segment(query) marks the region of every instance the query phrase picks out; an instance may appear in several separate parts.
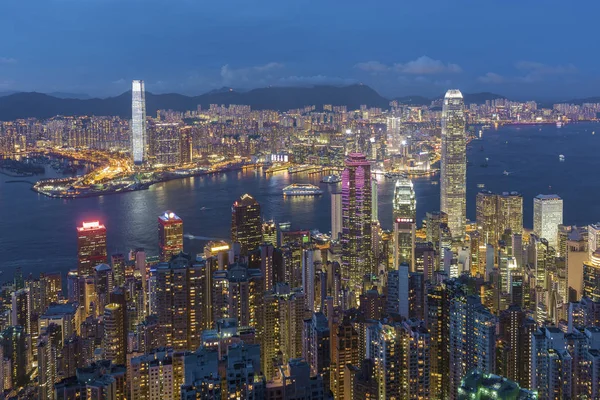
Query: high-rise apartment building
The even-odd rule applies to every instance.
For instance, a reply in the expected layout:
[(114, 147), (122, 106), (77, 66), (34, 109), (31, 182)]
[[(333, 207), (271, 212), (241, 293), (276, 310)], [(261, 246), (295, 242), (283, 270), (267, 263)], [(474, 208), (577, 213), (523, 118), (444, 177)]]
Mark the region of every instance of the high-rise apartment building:
[(335, 327), (332, 336), (331, 349), (332, 347), (330, 387), (336, 400), (344, 399), (344, 380), (345, 368), (347, 364), (355, 365), (359, 365), (359, 335), (348, 319), (344, 319), (340, 324)]
[(444, 97), (442, 115), (441, 175), (440, 179), (441, 199), (441, 211), (448, 215), (448, 224), (453, 238), (462, 240), (465, 236), (466, 214), (466, 143), (464, 102), (462, 93), (458, 90), (449, 90)]
[(516, 192), (505, 192), (498, 194), (488, 191), (482, 191), (477, 194), (476, 201), (476, 220), (482, 244), (489, 244), (497, 248), (498, 242), (502, 237), (506, 230), (510, 230), (512, 234), (522, 234), (523, 228), (523, 200), (521, 195)]
[(148, 145), (146, 126), (146, 115), (145, 92), (145, 88), (144, 81), (140, 80), (134, 80), (132, 83), (132, 118), (131, 123), (132, 157), (135, 164), (141, 164), (147, 161)]
[(109, 303), (104, 308), (104, 335), (103, 346), (105, 353), (105, 358), (119, 365), (125, 364), (125, 357), (127, 353), (127, 344), (125, 341), (126, 336), (123, 331), (125, 327), (124, 321), (126, 310), (124, 310), (122, 304), (114, 303)]
[(158, 217), (159, 256), (160, 261), (167, 262), (171, 259), (171, 257), (178, 254), (183, 251), (183, 223), (182, 219), (172, 212), (168, 211)]
[(250, 194), (245, 194), (233, 203), (232, 210), (231, 239), (234, 243), (240, 243), (241, 247), (241, 254), (246, 255), (251, 251), (255, 249), (261, 244), (262, 238), (262, 230), (261, 211), (260, 204)]
[(590, 261), (584, 262), (583, 271), (583, 296), (587, 297), (594, 302), (600, 302), (600, 250), (596, 250), (592, 255)]
[(182, 137), (180, 131), (181, 127), (179, 123), (165, 122), (152, 123), (148, 128), (148, 157), (152, 164), (158, 166), (173, 166), (182, 164), (181, 154), (182, 152)]
[(359, 153), (350, 153), (346, 161), (346, 167), (342, 174), (342, 270), (343, 278), (349, 280), (349, 289), (354, 290), (357, 297), (360, 293), (364, 275), (372, 273), (372, 253), (371, 249), (372, 233), (371, 219), (372, 215), (372, 195), (370, 165), (365, 156)]
[(90, 276), (94, 275), (94, 267), (100, 264), (107, 263), (106, 230), (105, 226), (98, 221), (83, 222), (81, 227), (77, 227), (78, 241), (78, 267), (77, 272), (80, 277)]
[(557, 194), (546, 195), (540, 194), (534, 198), (533, 207), (534, 216), (533, 225), (533, 231), (539, 238), (545, 238), (552, 247), (556, 249), (558, 246), (558, 225), (563, 224), (563, 201)]

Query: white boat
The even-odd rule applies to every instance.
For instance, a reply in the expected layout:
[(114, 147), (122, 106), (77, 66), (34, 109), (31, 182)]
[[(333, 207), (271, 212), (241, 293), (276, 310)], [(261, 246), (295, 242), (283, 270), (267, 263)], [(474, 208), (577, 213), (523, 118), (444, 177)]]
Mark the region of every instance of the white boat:
[(559, 154), (559, 161), (564, 162), (565, 160), (565, 156), (561, 154), (560, 156)]
[(508, 176), (508, 175), (511, 173), (505, 170), (503, 173), (503, 174)]
[(478, 186), (477, 187), (481, 189), (485, 188), (485, 184), (481, 183), (476, 185)]
[(558, 127), (556, 128), (560, 128), (562, 127), (562, 123), (561, 121), (557, 121), (556, 126)]
[(312, 196), (321, 195), (323, 192), (319, 187), (311, 184), (292, 184), (282, 189), (283, 195), (286, 196)]
[(325, 176), (321, 181), (322, 183), (333, 184), (341, 182), (341, 180), (340, 176), (336, 175), (327, 175), (329, 176)]

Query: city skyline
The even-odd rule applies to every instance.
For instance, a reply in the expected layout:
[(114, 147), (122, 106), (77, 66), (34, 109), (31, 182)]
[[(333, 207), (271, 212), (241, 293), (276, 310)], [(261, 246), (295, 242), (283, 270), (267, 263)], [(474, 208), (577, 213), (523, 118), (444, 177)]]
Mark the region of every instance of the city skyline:
[[(229, 8), (219, 3), (200, 4), (179, 0), (166, 7), (138, 9), (134, 0), (116, 3), (93, 0), (80, 3), (69, 1), (36, 2), (27, 15), (45, 33), (39, 41), (24, 42), (38, 31), (23, 29), (24, 4), (17, 2), (8, 3), (0, 20), (2, 37), (19, 36), (23, 41), (9, 40), (0, 48), (0, 92), (12, 90), (83, 93), (93, 96), (115, 95), (125, 90), (130, 80), (145, 76), (149, 92), (197, 94), (224, 86), (245, 89), (264, 86), (290, 86), (321, 83), (338, 84), (365, 82), (387, 95), (437, 95), (449, 86), (460, 87), (467, 92), (503, 90), (503, 95), (523, 97), (528, 94), (540, 99), (562, 99), (600, 95), (600, 78), (595, 70), (595, 56), (587, 50), (593, 47), (592, 16), (599, 6), (594, 1), (584, 1), (577, 7), (567, 7), (557, 0), (545, 3), (543, 19), (538, 4), (521, 4), (511, 7), (489, 4), (450, 4), (436, 0), (425, 13), (419, 4), (402, 5), (391, 1), (381, 6), (389, 11), (383, 14), (378, 7), (357, 7), (357, 3), (345, 3), (345, 7), (325, 6), (316, 18), (309, 4), (283, 4), (272, 1), (260, 8), (236, 0)], [(462, 20), (461, 28), (451, 28), (454, 34), (465, 39), (440, 45), (448, 21)], [(403, 45), (400, 56), (392, 37), (416, 37)], [(36, 75), (36, 66), (44, 62), (49, 80), (40, 80)], [(525, 46), (512, 45), (530, 37), (535, 38), (534, 53)], [(556, 20), (569, 26), (560, 35), (552, 35)], [(358, 32), (348, 28), (358, 24), (372, 28)], [(186, 48), (192, 41), (203, 45), (191, 52)], [(101, 35), (105, 23), (111, 23), (111, 34)], [(317, 46), (309, 45), (326, 36), (332, 39)], [(254, 43), (264, 43), (259, 52), (249, 50)], [(139, 15), (133, 22), (124, 16), (131, 14)], [(125, 43), (139, 43), (133, 51)], [(86, 16), (97, 16), (102, 25)], [(359, 55), (353, 50), (356, 46), (363, 48)], [(333, 23), (339, 18), (348, 24)], [(65, 44), (60, 48), (53, 46), (57, 42)], [(63, 30), (50, 29), (59, 24)], [(328, 56), (335, 51), (335, 61)], [(115, 58), (103, 56), (110, 52)], [(568, 54), (559, 50), (569, 48)]]

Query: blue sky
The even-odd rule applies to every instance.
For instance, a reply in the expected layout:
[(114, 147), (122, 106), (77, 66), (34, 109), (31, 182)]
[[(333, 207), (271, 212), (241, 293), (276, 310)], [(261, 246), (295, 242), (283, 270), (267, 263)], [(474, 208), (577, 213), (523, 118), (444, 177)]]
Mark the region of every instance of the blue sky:
[(440, 94), (450, 87), (457, 87), (466, 92), (491, 91), (519, 98), (566, 99), (573, 97), (600, 95), (600, 41), (597, 27), (600, 4), (599, 0), (427, 0), (376, 0), (372, 1), (302, 0), (0, 0), (0, 92), (12, 90), (73, 92), (101, 96), (115, 95), (127, 90), (132, 79), (145, 79), (148, 91), (199, 94), (218, 87), (250, 88), (270, 85), (289, 86), (325, 83), (340, 84), (363, 82), (387, 96)]

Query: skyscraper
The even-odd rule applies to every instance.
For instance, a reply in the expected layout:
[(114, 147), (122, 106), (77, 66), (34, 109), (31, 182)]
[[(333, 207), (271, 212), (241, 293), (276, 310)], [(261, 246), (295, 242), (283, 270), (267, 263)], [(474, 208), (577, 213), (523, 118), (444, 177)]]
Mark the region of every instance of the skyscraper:
[(412, 181), (405, 178), (396, 181), (394, 193), (393, 207), (394, 229), (394, 268), (398, 268), (401, 263), (408, 263), (411, 271), (415, 270), (414, 250), (415, 246), (416, 216), (416, 201)]
[(168, 211), (158, 217), (159, 254), (161, 261), (169, 261), (172, 256), (180, 253), (183, 249), (183, 223), (180, 217), (179, 217), (174, 213)]
[(96, 221), (90, 222), (83, 222), (81, 227), (77, 227), (78, 239), (78, 275), (81, 277), (94, 275), (94, 267), (99, 264), (107, 263), (106, 232), (105, 226)]
[(563, 224), (563, 201), (557, 194), (546, 195), (540, 194), (534, 198), (534, 213), (533, 230), (536, 235), (541, 238), (545, 238), (552, 247), (556, 249), (558, 244), (558, 225)]
[(332, 240), (338, 240), (342, 232), (342, 194), (338, 192), (333, 192), (335, 193), (331, 193), (331, 236)]
[(103, 346), (105, 350), (105, 358), (112, 361), (115, 364), (125, 364), (125, 358), (127, 351), (127, 344), (124, 340), (125, 336), (123, 332), (124, 326), (125, 311), (123, 309), (121, 304), (113, 303), (105, 305), (104, 312), (104, 339)]
[(180, 130), (180, 123), (164, 122), (152, 123), (148, 128), (148, 157), (153, 165), (162, 166), (172, 166), (181, 164), (181, 158), (182, 138)]
[(342, 270), (343, 278), (349, 280), (349, 287), (356, 291), (356, 295), (360, 294), (361, 283), (364, 275), (372, 272), (371, 263), (371, 241), (372, 231), (371, 227), (372, 209), (372, 192), (370, 168), (370, 164), (364, 155), (359, 153), (350, 153), (346, 161), (346, 167), (342, 174)]
[(145, 93), (145, 88), (144, 81), (140, 80), (134, 80), (132, 83), (132, 114), (131, 127), (132, 149), (132, 154), (134, 163), (139, 165), (146, 161), (147, 157), (147, 150), (148, 145), (146, 127), (146, 116)]
[(584, 262), (583, 271), (583, 295), (589, 298), (595, 302), (600, 302), (600, 250), (596, 250), (592, 255), (591, 259), (587, 262)]
[(232, 242), (238, 242), (241, 246), (241, 254), (245, 255), (259, 246), (262, 240), (262, 225), (260, 213), (260, 205), (250, 194), (245, 194), (235, 201), (232, 207), (232, 214), (231, 237)]
[(466, 214), (466, 145), (464, 103), (462, 93), (458, 90), (449, 90), (446, 94), (443, 102), (442, 119), (441, 171), (440, 185), (441, 191), (441, 211), (448, 215), (448, 225), (454, 239), (463, 239), (465, 234)]

